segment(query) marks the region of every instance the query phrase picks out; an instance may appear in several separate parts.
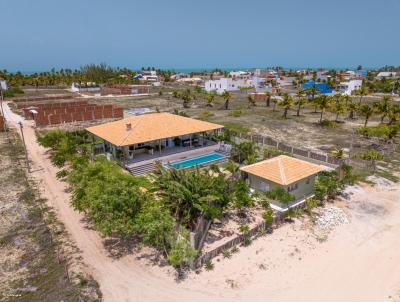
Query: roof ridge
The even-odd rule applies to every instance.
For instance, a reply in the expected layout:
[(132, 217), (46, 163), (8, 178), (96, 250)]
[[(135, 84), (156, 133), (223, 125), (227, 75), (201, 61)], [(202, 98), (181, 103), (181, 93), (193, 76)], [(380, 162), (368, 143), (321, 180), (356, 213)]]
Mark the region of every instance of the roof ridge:
[(278, 157), (278, 164), (281, 178), (282, 182), (282, 183), (286, 185), (287, 181), (283, 166), (283, 164), (280, 157), (279, 159)]

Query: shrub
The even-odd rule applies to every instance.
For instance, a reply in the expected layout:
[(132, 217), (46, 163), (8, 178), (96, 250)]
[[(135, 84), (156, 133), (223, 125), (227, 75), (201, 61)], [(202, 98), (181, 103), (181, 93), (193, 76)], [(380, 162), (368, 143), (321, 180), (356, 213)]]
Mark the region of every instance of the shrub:
[(223, 253), (223, 257), (226, 258), (231, 258), (232, 255), (230, 251), (229, 250), (225, 250)]
[(185, 239), (178, 239), (172, 246), (170, 251), (168, 255), (168, 260), (170, 264), (176, 268), (181, 268), (188, 265), (195, 258), (197, 254), (196, 250), (195, 250), (189, 246), (189, 245)]
[(204, 267), (206, 271), (210, 271), (214, 269), (214, 265), (212, 261), (211, 260), (207, 260), (204, 264)]
[(328, 128), (335, 128), (337, 124), (333, 121), (327, 120), (322, 120), (319, 124), (320, 126)]
[(253, 240), (249, 237), (251, 236), (246, 236), (243, 241), (243, 246), (247, 246), (251, 245), (252, 241)]
[(233, 117), (240, 117), (242, 115), (242, 111), (240, 110), (236, 110), (232, 111), (230, 115)]

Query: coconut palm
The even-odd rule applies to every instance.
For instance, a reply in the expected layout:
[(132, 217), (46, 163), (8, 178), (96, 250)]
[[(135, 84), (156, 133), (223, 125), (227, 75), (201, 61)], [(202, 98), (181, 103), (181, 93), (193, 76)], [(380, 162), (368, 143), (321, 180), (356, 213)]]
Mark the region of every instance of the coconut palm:
[(296, 116), (300, 116), (300, 114), (301, 106), (302, 106), (306, 103), (306, 99), (304, 99), (304, 91), (302, 90), (298, 90), (296, 93), (297, 100), (295, 102), (298, 107), (297, 108)]
[(392, 104), (389, 106), (388, 115), (389, 119), (389, 123), (387, 124), (391, 125), (399, 120), (400, 120), (400, 105), (398, 104)]
[(273, 111), (276, 111), (276, 105), (278, 104), (279, 100), (280, 99), (274, 98), (272, 99), (273, 107)]
[(330, 152), (330, 155), (336, 159), (340, 162), (339, 167), (339, 179), (342, 180), (344, 175), (343, 171), (344, 159), (345, 153), (344, 155), (344, 151), (345, 150), (336, 148)]
[(297, 109), (296, 116), (300, 116), (300, 112), (303, 105), (307, 103), (307, 99), (305, 98), (300, 98), (296, 100), (295, 104), (297, 105)]
[(360, 89), (356, 90), (355, 94), (358, 96), (359, 96), (359, 105), (361, 104), (363, 97), (369, 94), (369, 91), (367, 87), (366, 86), (362, 86)]
[(329, 109), (329, 107), (331, 100), (329, 96), (325, 95), (322, 95), (317, 98), (317, 105), (320, 110), (321, 110), (320, 114), (320, 118), (319, 122), (322, 123), (323, 114), (328, 107)]
[(359, 108), (359, 113), (360, 115), (365, 117), (364, 127), (366, 127), (369, 119), (372, 115), (374, 112), (374, 110), (370, 105), (366, 104), (362, 104)]
[(350, 99), (350, 100), (346, 107), (347, 107), (347, 111), (349, 112), (348, 119), (354, 119), (355, 117), (355, 112), (359, 111), (358, 110), (358, 106), (359, 108), (358, 104), (354, 103), (352, 99)]
[(265, 92), (266, 100), (266, 107), (270, 107), (270, 103), (272, 95), (270, 92)]
[(231, 98), (231, 94), (227, 91), (224, 91), (221, 96), (224, 100), (225, 101), (224, 106), (225, 110), (228, 110), (229, 108), (229, 103)]
[(283, 96), (283, 99), (279, 102), (279, 106), (283, 107), (284, 109), (283, 117), (286, 119), (287, 118), (287, 114), (289, 110), (293, 105), (294, 104), (294, 100), (293, 100), (292, 96), (287, 93), (286, 92)]
[(334, 103), (332, 107), (332, 111), (337, 114), (336, 115), (335, 122), (339, 122), (338, 121), (340, 115), (345, 113), (346, 111), (346, 106), (341, 102), (343, 101), (338, 101)]
[(364, 153), (358, 154), (355, 156), (364, 160), (370, 161), (374, 172), (376, 171), (376, 161), (383, 159), (383, 157), (381, 153), (376, 150), (372, 149)]
[(207, 97), (207, 102), (206, 106), (209, 107), (213, 107), (213, 103), (215, 98), (215, 93), (211, 92), (212, 93), (207, 94), (206, 99)]
[(253, 107), (251, 106), (255, 107), (256, 106), (256, 102), (253, 96), (252, 95), (248, 95), (247, 100), (248, 98), (248, 108)]
[(388, 114), (390, 105), (389, 103), (391, 100), (392, 99), (391, 96), (386, 95), (384, 96), (383, 96), (381, 101), (379, 102), (374, 102), (373, 105), (374, 110), (379, 114), (381, 114), (381, 123), (383, 123), (385, 118)]

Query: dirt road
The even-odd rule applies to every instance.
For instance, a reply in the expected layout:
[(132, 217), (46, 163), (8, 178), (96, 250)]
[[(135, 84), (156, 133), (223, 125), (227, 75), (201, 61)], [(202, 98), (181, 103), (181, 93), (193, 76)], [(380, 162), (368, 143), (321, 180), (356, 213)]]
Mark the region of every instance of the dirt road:
[[(352, 222), (336, 229), (325, 242), (320, 242), (299, 222), (282, 227), (269, 236), (260, 238), (247, 248), (243, 248), (230, 259), (224, 259), (215, 263), (215, 268), (212, 272), (193, 273), (184, 281), (177, 283), (166, 268), (148, 265), (134, 254), (129, 254), (118, 259), (112, 258), (104, 247), (103, 240), (96, 232), (88, 228), (83, 216), (72, 210), (69, 204), (69, 194), (65, 192), (66, 185), (55, 178), (57, 169), (51, 165), (45, 150), (36, 143), (35, 133), (29, 122), (23, 121), (26, 142), (34, 176), (42, 183), (43, 193), (82, 252), (83, 259), (89, 271), (99, 283), (105, 301), (280, 301), (396, 301), (400, 300), (400, 186), (391, 184), (372, 187), (354, 187), (350, 201), (342, 204)], [(13, 113), (5, 106), (6, 118), (13, 124), (21, 119)]]

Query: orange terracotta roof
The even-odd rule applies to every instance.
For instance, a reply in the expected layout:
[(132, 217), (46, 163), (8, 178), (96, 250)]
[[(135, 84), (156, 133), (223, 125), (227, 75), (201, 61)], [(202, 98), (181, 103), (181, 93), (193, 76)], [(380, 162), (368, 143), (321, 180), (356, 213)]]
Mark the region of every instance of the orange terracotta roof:
[[(125, 146), (179, 136), (196, 133), (214, 130), (223, 128), (223, 126), (216, 124), (198, 120), (168, 113), (153, 113), (129, 117), (124, 119), (87, 128), (86, 130), (107, 141), (117, 146)], [(128, 126), (130, 123), (130, 131)]]
[(284, 155), (279, 156), (240, 168), (240, 170), (260, 177), (265, 179), (276, 183), (282, 185), (288, 185), (295, 182), (315, 174), (324, 170), (325, 168), (322, 166), (314, 164), (292, 157)]

